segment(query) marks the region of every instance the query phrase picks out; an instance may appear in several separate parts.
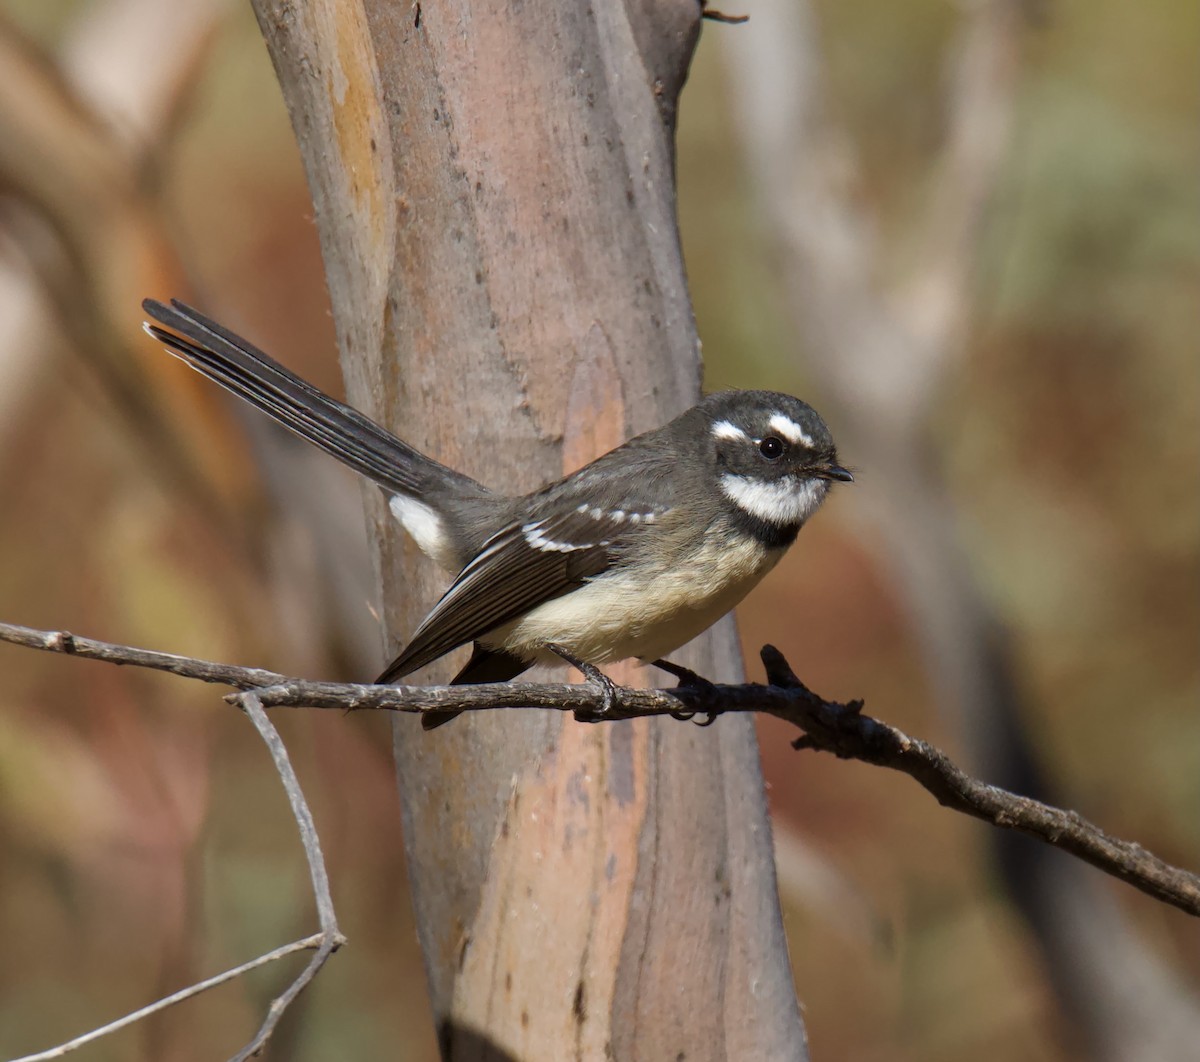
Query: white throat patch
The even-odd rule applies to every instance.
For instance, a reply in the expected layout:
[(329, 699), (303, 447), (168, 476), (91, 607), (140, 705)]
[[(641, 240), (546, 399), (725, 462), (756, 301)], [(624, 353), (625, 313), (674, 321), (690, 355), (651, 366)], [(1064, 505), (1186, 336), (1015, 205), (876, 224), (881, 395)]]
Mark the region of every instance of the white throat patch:
[(804, 523), (819, 507), (828, 489), (826, 481), (810, 478), (797, 483), (784, 479), (773, 482), (727, 473), (722, 476), (720, 482), (722, 492), (743, 511), (775, 527), (786, 527)]

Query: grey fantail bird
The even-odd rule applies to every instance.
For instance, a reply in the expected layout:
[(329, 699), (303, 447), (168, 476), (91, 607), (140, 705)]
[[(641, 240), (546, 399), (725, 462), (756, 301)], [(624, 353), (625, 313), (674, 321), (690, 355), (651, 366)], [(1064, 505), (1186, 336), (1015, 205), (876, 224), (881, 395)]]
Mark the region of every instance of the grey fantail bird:
[[(524, 496), (503, 496), (428, 457), (360, 413), (308, 384), (239, 336), (181, 303), (146, 300), (142, 308), (162, 326), (147, 323), (146, 330), (189, 365), (379, 485), (389, 496), (391, 510), (423, 551), (456, 577), (378, 682), (393, 682), (470, 642), (475, 650), (454, 683), (507, 681), (536, 664), (567, 660), (593, 674), (596, 665), (632, 657), (653, 663), (693, 639), (736, 605), (778, 561), (836, 482), (850, 482), (825, 423), (812, 407), (790, 395), (758, 390), (728, 391), (710, 395), (666, 425), (637, 436), (563, 479)], [(454, 717), (448, 712), (423, 715), (427, 729)]]

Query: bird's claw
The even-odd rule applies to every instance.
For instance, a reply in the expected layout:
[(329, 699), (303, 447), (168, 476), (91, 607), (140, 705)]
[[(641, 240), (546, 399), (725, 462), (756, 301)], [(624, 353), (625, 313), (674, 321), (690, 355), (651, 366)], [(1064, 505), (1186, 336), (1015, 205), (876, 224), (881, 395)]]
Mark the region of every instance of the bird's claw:
[[(596, 666), (575, 656), (561, 646), (550, 643), (547, 648), (566, 662), (581, 672), (593, 686), (599, 687), (601, 694), (601, 705), (593, 714), (598, 717), (603, 717), (612, 713), (616, 706), (617, 694), (617, 687), (613, 680)], [(576, 712), (578, 719), (580, 713)]]
[[(712, 692), (715, 688), (713, 683), (689, 668), (664, 659), (658, 659), (652, 662), (654, 666), (670, 674), (678, 680), (677, 688), (691, 689), (704, 693)], [(680, 721), (694, 721), (696, 726), (707, 727), (712, 725), (719, 713), (705, 712), (703, 721), (695, 721), (696, 712), (680, 710), (667, 713), (671, 718)]]

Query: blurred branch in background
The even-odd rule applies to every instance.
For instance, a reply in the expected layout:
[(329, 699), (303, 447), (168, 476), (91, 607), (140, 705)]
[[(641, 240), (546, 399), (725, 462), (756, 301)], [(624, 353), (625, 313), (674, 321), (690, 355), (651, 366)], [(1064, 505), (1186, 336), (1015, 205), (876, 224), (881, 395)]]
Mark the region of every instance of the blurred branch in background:
[[(138, 432), (147, 462), (203, 511), (221, 515), (227, 507), (200, 467), (186, 445), (177, 418), (196, 430), (195, 415), (179, 403), (169, 416), (148, 376), (156, 367), (137, 360), (146, 350), (128, 330), (129, 312), (152, 277), (181, 273), (171, 254), (155, 198), (145, 195), (146, 164), (160, 138), (171, 130), (168, 121), (190, 91), (209, 42), (217, 9), (206, 0), (170, 5), (138, 4), (144, 17), (131, 18), (129, 1), (94, 10), (60, 64), (35, 46), (0, 16), (0, 62), (6, 74), (0, 83), (0, 188), (6, 208), (0, 223), (22, 252), (21, 270), (11, 270), (0, 296), (4, 304), (23, 307), (5, 338), (31, 353), (38, 348), (33, 336), (56, 331), (69, 341), (131, 428)], [(157, 53), (159, 62), (141, 62), (145, 53)], [(110, 33), (106, 13), (120, 23)], [(95, 75), (100, 68), (109, 71), (104, 81)]]
[[(378, 626), (365, 604), (373, 598), (357, 484), (284, 433), (234, 411), (145, 339), (138, 328), (140, 300), (148, 293), (186, 294), (198, 288), (176, 245), (176, 230), (158, 192), (177, 137), (228, 4), (223, 0), (193, 0), (165, 5), (149, 0), (110, 0), (83, 10), (57, 61), (40, 51), (0, 14), (0, 63), (6, 71), (0, 95), (0, 310), (0, 361), (0, 372), (30, 385), (36, 355), (49, 335), (66, 341), (138, 440), (138, 451), (170, 493), (190, 503), (195, 524), (266, 567), (278, 618), (293, 643), (307, 646), (306, 657), (331, 652), (353, 670), (370, 673), (378, 667)], [(252, 471), (241, 460), (231, 418), (250, 436), (256, 458)], [(274, 518), (264, 530), (256, 527), (258, 497), (266, 491)], [(20, 405), (16, 387), (5, 390), (4, 402)], [(242, 604), (251, 613), (259, 608), (249, 597)]]
[[(90, 403), (118, 413), (143, 463), (195, 514), (229, 515), (228, 507), (186, 445), (183, 427), (198, 427), (196, 416), (178, 408), (169, 416), (138, 360), (122, 307), (133, 306), (151, 276), (176, 275), (155, 205), (143, 194), (143, 154), (136, 145), (154, 141), (176, 102), (188, 94), (214, 15), (209, 4), (139, 5), (142, 16), (128, 19), (129, 4), (97, 6), (57, 58), (43, 50), (0, 13), (0, 260), (0, 389), (5, 392), (0, 428), (7, 454), (20, 454), (24, 467), (35, 467), (41, 452), (29, 442), (31, 411), (39, 391), (52, 388), (54, 399), (33, 422), (44, 439), (62, 422), (62, 408), (83, 394)], [(97, 728), (73, 727), (68, 717), (22, 719), (19, 694), (10, 688), (6, 740), (36, 775), (38, 751), (54, 759), (56, 776), (62, 777), (60, 817), (65, 835), (84, 818), (89, 844), (74, 847), (75, 859), (91, 857), (94, 890), (153, 897), (142, 906), (142, 932), (155, 942), (158, 964), (153, 980), (164, 984), (191, 980), (197, 945), (187, 919), (195, 888), (187, 879), (188, 855), (202, 827), (208, 798), (206, 744), (194, 721), (165, 734), (140, 715), (137, 693), (127, 688), (107, 699)], [(51, 832), (31, 815), (36, 851), (57, 853)], [(88, 496), (76, 494), (74, 502), (90, 525), (99, 515), (88, 511)], [(32, 553), (21, 560), (35, 568), (43, 558)], [(27, 1030), (6, 1029), (9, 1045)], [(106, 31), (106, 14), (117, 20), (117, 32)], [(86, 965), (82, 946), (73, 961)], [(64, 372), (61, 356), (75, 359)]]
[[(238, 413), (140, 333), (140, 301), (146, 294), (188, 294), (199, 287), (180, 247), (182, 229), (163, 187), (231, 6), (223, 0), (105, 0), (72, 6), (53, 41), (35, 41), (0, 8), (0, 382), (6, 550), (0, 577), (22, 609), (75, 617), (106, 611), (117, 628), (182, 623), (190, 635), (230, 640), (241, 653), (268, 646), (321, 672), (375, 673), (380, 655), (358, 485), (283, 434), (246, 420), (256, 461), (247, 461)], [(29, 935), (48, 943), (20, 961), (21, 935), (9, 934), (11, 962), (0, 969), (0, 1054), (45, 1036), (69, 994), (37, 1007), (48, 966), (71, 967), (97, 1010), (164, 992), (259, 942), (243, 935), (244, 921), (205, 919), (206, 907), (231, 889), (247, 895), (235, 858), (223, 858), (219, 888), (207, 879), (197, 839), (213, 834), (223, 763), (212, 756), (220, 729), (162, 702), (154, 688), (126, 675), (104, 679), (89, 714), (75, 713), (70, 682), (47, 681), (34, 672), (12, 674), (0, 712), (0, 779), (18, 769), (28, 785), (54, 777), (53, 796), (2, 793), (0, 835), (5, 847), (3, 897)], [(362, 780), (390, 772), (360, 730), (324, 743), (324, 769), (349, 761)], [(150, 1057), (167, 1057), (182, 1041), (204, 1054), (194, 1027), (154, 1015), (137, 1032)], [(70, 957), (50, 946), (57, 917), (28, 899), (47, 895), (47, 883), (69, 881), (63, 914), (73, 927)], [(136, 945), (120, 976), (98, 982), (87, 973), (108, 952), (108, 932)], [(57, 542), (70, 542), (72, 565), (49, 562)], [(272, 925), (286, 933), (294, 904), (282, 903)], [(86, 1020), (87, 1008), (73, 1007), (70, 1021)], [(205, 584), (224, 589), (207, 602)], [(229, 993), (218, 1006), (238, 1008)]]
[[(872, 490), (856, 496), (873, 528), (868, 540), (894, 575), (917, 625), (932, 682), (944, 707), (959, 719), (976, 771), (997, 785), (1042, 797), (1054, 793), (1022, 728), (1021, 684), (1006, 634), (956, 530), (959, 518), (927, 434), (932, 405), (965, 350), (963, 341), (971, 326), (983, 226), (1008, 147), (1027, 20), (1040, 6), (1017, 0), (977, 0), (963, 5), (960, 26), (948, 50), (945, 133), (919, 237), (900, 278), (891, 281), (876, 223), (853, 193), (858, 179), (847, 134), (832, 119), (812, 5), (794, 0), (763, 0), (754, 12), (755, 33), (731, 33), (725, 38), (742, 136), (778, 258), (794, 330), (814, 354), (812, 372), (836, 403), (845, 452), (871, 471)], [(1007, 887), (1039, 942), (1058, 995), (1085, 1036), (1091, 1056), (1116, 1061), (1190, 1059), (1200, 1038), (1200, 1007), (1178, 978), (1137, 939), (1108, 895), (1080, 870), (1046, 848), (997, 833), (994, 847)]]

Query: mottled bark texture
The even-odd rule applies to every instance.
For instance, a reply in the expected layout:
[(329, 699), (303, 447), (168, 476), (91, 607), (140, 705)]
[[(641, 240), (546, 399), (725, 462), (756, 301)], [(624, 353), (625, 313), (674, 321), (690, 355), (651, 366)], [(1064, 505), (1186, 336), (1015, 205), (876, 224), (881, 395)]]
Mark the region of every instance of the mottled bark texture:
[[(676, 231), (672, 141), (675, 109), (701, 23), (697, 0), (557, 1), (549, 4), (372, 0), (255, 1), (301, 147), (313, 196), (350, 399), (420, 447), (500, 490), (529, 490), (679, 412), (699, 396), (699, 357)], [(414, 717), (397, 720), (395, 746), (414, 897), (438, 1029), (448, 1058), (802, 1059), (805, 1041), (787, 963), (752, 719), (724, 718), (709, 730), (662, 719), (584, 727), (557, 713), (478, 713), (428, 735)], [(410, 546), (373, 495), (369, 504), (380, 570), (388, 648), (397, 647), (447, 582)], [(737, 680), (742, 668), (731, 623), (678, 656), (716, 678)], [(445, 678), (453, 668), (443, 664), (420, 679)]]

